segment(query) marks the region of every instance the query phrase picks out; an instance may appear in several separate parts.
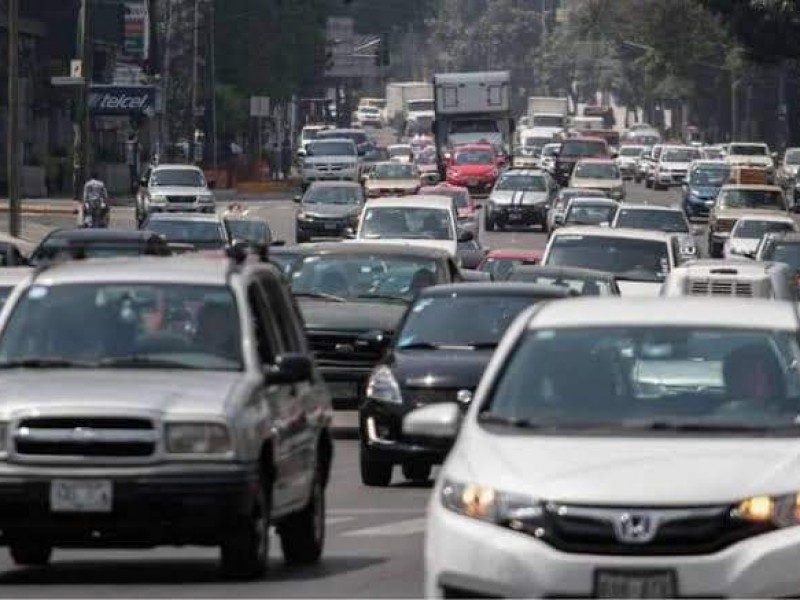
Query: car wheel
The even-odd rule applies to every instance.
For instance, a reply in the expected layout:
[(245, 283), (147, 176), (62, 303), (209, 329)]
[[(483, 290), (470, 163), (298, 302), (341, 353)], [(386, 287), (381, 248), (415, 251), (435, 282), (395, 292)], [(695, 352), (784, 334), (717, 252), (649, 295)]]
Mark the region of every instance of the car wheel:
[(494, 231), (495, 225), (494, 219), (489, 216), (488, 211), (484, 218), (484, 227), (486, 231)]
[(15, 542), (10, 544), (9, 549), (10, 554), (15, 564), (22, 566), (44, 566), (48, 564), (51, 558), (52, 552), (52, 546), (44, 543), (31, 541), (25, 542)]
[(221, 564), (223, 573), (227, 578), (240, 580), (247, 579), (253, 579), (263, 576), (267, 569), (269, 556), (269, 537), (271, 506), (271, 484), (262, 478), (258, 486), (258, 490), (249, 516), (244, 517), (230, 530), (221, 546)]
[(325, 493), (322, 475), (318, 472), (314, 478), (309, 503), (300, 511), (288, 517), (282, 521), (278, 529), (281, 541), (282, 550), (286, 563), (293, 565), (304, 565), (313, 563), (319, 560), (323, 552), (325, 537)]
[(389, 462), (378, 460), (373, 456), (362, 446), (360, 452), (360, 471), (363, 484), (370, 487), (387, 487), (390, 483), (392, 478), (393, 464)]
[(419, 463), (408, 463), (402, 465), (403, 476), (408, 480), (415, 482), (424, 482), (429, 480), (431, 474), (432, 468), (431, 464)]

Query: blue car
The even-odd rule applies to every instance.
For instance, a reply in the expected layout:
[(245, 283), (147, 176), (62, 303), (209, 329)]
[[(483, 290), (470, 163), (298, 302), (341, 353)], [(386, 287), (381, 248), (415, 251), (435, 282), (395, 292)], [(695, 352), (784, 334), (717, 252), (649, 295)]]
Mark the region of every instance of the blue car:
[(710, 209), (713, 205), (720, 188), (726, 183), (730, 172), (729, 165), (723, 161), (713, 160), (706, 161), (695, 161), (690, 168), (686, 181), (683, 185), (683, 197), (682, 204), (684, 211), (689, 219), (696, 218), (707, 218)]

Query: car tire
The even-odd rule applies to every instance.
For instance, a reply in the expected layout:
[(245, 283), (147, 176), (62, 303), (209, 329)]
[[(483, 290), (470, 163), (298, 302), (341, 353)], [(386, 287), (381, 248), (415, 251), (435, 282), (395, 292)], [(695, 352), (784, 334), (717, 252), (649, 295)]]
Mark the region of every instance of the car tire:
[(402, 465), (402, 470), (404, 478), (413, 482), (425, 482), (429, 480), (432, 472), (432, 465), (424, 463), (407, 463)]
[(9, 545), (9, 552), (15, 564), (21, 566), (45, 566), (50, 562), (53, 548), (49, 544), (33, 541), (27, 541), (25, 542), (14, 542)]
[(254, 500), (250, 515), (240, 517), (239, 521), (230, 529), (221, 545), (221, 565), (224, 576), (229, 579), (238, 580), (244, 580), (255, 579), (263, 576), (267, 569), (269, 557), (271, 501), (271, 484), (262, 477), (258, 487), (258, 491)]
[(312, 485), (311, 496), (307, 505), (300, 511), (288, 517), (282, 521), (278, 528), (283, 555), (287, 565), (307, 565), (317, 562), (322, 555), (325, 539), (325, 490), (321, 474), (317, 472)]
[(484, 229), (487, 231), (494, 231), (495, 227), (495, 222), (494, 220), (487, 212), (484, 217)]
[(373, 456), (362, 446), (360, 452), (360, 470), (362, 483), (369, 487), (387, 487), (391, 483), (393, 468), (393, 464), (389, 462), (378, 460)]

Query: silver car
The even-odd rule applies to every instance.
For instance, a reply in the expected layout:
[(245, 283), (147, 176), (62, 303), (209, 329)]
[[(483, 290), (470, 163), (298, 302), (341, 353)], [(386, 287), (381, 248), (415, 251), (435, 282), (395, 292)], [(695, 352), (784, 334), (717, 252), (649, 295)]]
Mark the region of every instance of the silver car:
[(345, 138), (335, 138), (331, 139), (320, 139), (309, 142), (306, 147), (306, 154), (303, 159), (301, 168), (303, 190), (307, 189), (314, 181), (347, 181), (360, 182), (360, 164), (357, 147), (353, 140)]
[(215, 197), (201, 169), (192, 165), (178, 165), (163, 164), (148, 170), (141, 179), (136, 201), (136, 220), (140, 227), (150, 214), (161, 212), (185, 212), (214, 213), (216, 209)]

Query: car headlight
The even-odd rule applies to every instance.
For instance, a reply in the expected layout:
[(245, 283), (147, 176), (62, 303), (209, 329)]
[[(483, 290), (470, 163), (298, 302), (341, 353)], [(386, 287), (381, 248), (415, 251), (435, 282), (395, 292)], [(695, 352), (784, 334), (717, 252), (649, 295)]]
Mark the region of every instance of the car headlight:
[(542, 518), (544, 513), (543, 504), (523, 495), (503, 492), (488, 486), (475, 483), (464, 483), (451, 480), (445, 480), (441, 489), (440, 500), (445, 508), (461, 515), (517, 530), (529, 530), (534, 533), (543, 526)]
[(211, 203), (215, 200), (214, 199), (212, 195), (202, 195), (198, 197), (198, 201), (201, 203)]
[(298, 220), (305, 221), (309, 221), (313, 220), (313, 216), (303, 211), (299, 211), (297, 215)]
[(224, 455), (232, 452), (232, 442), (227, 428), (222, 424), (198, 422), (196, 423), (181, 423), (167, 424), (165, 428), (166, 446), (167, 452), (171, 454), (214, 455)]
[(166, 204), (167, 200), (166, 196), (159, 194), (155, 194), (150, 197), (150, 203), (153, 204)]
[(376, 400), (389, 403), (398, 404), (402, 404), (402, 397), (398, 383), (390, 368), (385, 365), (380, 365), (372, 373), (368, 381), (366, 391), (367, 397)]
[(756, 523), (764, 523), (771, 524), (777, 527), (787, 527), (800, 524), (800, 494), (793, 493), (777, 496), (757, 496), (745, 499), (736, 506), (730, 514), (733, 518)]

